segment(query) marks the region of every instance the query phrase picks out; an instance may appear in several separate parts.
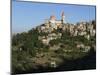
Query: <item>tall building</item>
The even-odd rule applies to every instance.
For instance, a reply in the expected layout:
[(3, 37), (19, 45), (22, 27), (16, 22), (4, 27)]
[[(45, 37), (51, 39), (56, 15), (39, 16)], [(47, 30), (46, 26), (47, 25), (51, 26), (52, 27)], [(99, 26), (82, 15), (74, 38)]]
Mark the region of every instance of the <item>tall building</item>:
[(65, 23), (65, 19), (64, 10), (61, 15), (61, 20), (63, 25)]

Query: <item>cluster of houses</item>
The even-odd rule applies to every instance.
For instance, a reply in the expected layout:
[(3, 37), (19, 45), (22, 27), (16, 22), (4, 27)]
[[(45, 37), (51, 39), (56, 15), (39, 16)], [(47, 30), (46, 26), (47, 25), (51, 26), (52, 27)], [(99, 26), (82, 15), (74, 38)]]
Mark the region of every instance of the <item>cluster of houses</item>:
[(95, 26), (91, 23), (93, 22), (86, 23), (88, 22), (81, 22), (75, 25), (70, 25), (69, 30), (71, 36), (83, 36), (89, 40), (90, 36), (95, 36), (96, 32)]
[(57, 33), (59, 34), (53, 33), (51, 33), (46, 36), (39, 36), (38, 39), (42, 41), (43, 44), (48, 45), (50, 41), (54, 39), (61, 38), (62, 34), (63, 33)]
[(86, 52), (90, 51), (91, 47), (89, 46), (85, 46), (85, 45), (81, 43), (82, 44), (77, 44), (76, 47), (77, 48), (81, 50), (82, 52)]
[(65, 21), (65, 16), (63, 11), (61, 15), (61, 20), (56, 20), (56, 17), (54, 15), (50, 16), (50, 19), (46, 20), (46, 22), (42, 25), (37, 27), (37, 28), (39, 32), (44, 32), (49, 34), (46, 36), (40, 36), (37, 38), (43, 42), (41, 43), (48, 45), (50, 41), (51, 40), (55, 39), (60, 38), (62, 37), (62, 33), (59, 32), (58, 34), (52, 32), (58, 29), (61, 29), (63, 31), (69, 31), (67, 32), (71, 35), (69, 36), (82, 36), (89, 40), (90, 40), (91, 35), (92, 36), (95, 36), (96, 34), (96, 30), (95, 25), (91, 22), (80, 22), (76, 24), (70, 24)]

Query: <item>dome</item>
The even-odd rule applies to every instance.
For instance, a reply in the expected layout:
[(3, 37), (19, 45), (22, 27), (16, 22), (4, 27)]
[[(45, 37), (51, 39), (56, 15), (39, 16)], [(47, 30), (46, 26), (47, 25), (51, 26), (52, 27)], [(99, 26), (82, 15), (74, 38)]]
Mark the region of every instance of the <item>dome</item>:
[(56, 18), (53, 14), (51, 17), (50, 15), (50, 20), (55, 20)]

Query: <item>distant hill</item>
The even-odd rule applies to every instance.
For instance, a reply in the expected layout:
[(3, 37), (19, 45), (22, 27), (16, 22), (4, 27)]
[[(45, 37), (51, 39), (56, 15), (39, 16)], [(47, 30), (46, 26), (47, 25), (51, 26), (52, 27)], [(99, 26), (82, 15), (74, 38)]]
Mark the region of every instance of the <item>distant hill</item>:
[[(95, 30), (95, 26), (96, 24), (94, 20), (91, 25), (89, 25), (91, 23), (80, 23), (78, 24), (80, 25), (64, 24), (60, 27), (56, 29), (49, 27), (47, 29), (45, 24), (40, 25), (35, 28), (33, 28), (27, 32), (18, 33), (13, 35), (12, 38), (12, 69), (13, 73), (18, 73), (31, 72), (33, 69), (38, 71), (41, 66), (46, 72), (46, 68), (50, 68), (54, 70), (54, 69), (58, 68), (65, 63), (65, 60), (70, 62), (73, 64), (75, 60), (75, 62), (81, 63), (80, 61), (82, 61), (83, 63), (82, 58), (84, 61), (87, 57), (88, 60), (88, 55), (91, 58), (90, 54), (92, 49), (93, 53), (94, 56), (95, 54), (95, 52), (96, 34), (93, 35), (92, 32), (93, 31)], [(74, 66), (72, 65), (73, 66), (69, 66), (69, 68), (73, 67), (74, 68), (70, 70), (76, 70)], [(83, 65), (86, 65), (90, 63), (92, 63), (92, 61), (88, 63), (86, 59), (86, 61), (87, 63)], [(89, 26), (90, 26), (90, 30), (89, 32), (88, 30)], [(87, 69), (89, 68), (90, 70), (91, 64)], [(64, 66), (65, 70), (68, 70), (66, 66), (66, 69)], [(95, 61), (95, 57), (93, 60), (94, 60), (93, 62)], [(79, 28), (79, 27), (83, 27), (84, 28)], [(85, 29), (86, 27), (87, 25), (87, 29)], [(95, 66), (95, 62), (93, 65)], [(83, 69), (85, 68), (81, 68), (79, 69)], [(70, 63), (67, 64), (71, 65)], [(48, 29), (52, 28), (51, 29), (51, 30)], [(69, 65), (64, 65), (67, 66)], [(72, 62), (70, 61), (74, 61)], [(81, 66), (80, 64), (79, 66)]]

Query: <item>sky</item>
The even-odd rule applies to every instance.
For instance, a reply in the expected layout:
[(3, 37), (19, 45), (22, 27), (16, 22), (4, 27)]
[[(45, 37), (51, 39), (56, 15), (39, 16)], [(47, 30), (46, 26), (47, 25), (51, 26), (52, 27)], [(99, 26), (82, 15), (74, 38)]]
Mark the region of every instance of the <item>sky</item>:
[(55, 15), (57, 20), (60, 20), (61, 18), (61, 12), (64, 11), (65, 15), (65, 21), (69, 23), (73, 23), (74, 24), (81, 21), (88, 21), (95, 20), (95, 16), (96, 12), (95, 11), (95, 6), (83, 5), (77, 5), (65, 4), (61, 4), (47, 3), (43, 3), (29, 2), (25, 2), (15, 1), (13, 0), (12, 3), (12, 33), (18, 33), (26, 31), (26, 32), (34, 27), (38, 26), (44, 23), (45, 21), (45, 19), (49, 19), (51, 15)]

